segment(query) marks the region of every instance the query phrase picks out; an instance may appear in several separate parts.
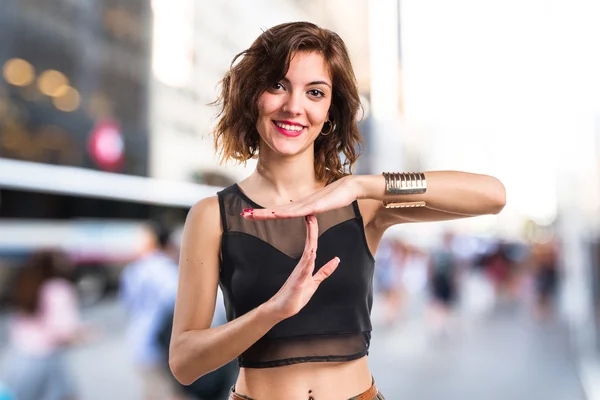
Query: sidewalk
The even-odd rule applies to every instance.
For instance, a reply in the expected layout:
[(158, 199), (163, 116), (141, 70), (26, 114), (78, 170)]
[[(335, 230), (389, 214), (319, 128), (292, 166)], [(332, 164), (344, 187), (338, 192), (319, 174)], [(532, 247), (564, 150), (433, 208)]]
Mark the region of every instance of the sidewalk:
[(581, 360), (579, 364), (580, 375), (583, 387), (587, 396), (587, 400), (600, 400), (600, 360), (596, 359), (588, 359), (584, 360)]
[[(570, 353), (565, 328), (559, 324), (541, 326), (531, 321), (524, 311), (516, 310), (497, 313), (485, 320), (469, 326), (462, 321), (461, 333), (445, 340), (436, 340), (429, 334), (425, 324), (415, 317), (390, 329), (383, 328), (380, 323), (381, 303), (376, 299), (373, 312), (374, 328), (369, 362), (377, 384), (388, 400), (539, 400), (586, 400), (580, 381), (587, 381), (597, 385), (600, 381), (600, 369), (592, 363), (579, 380), (576, 364)], [(86, 311), (85, 319), (101, 323), (106, 334), (101, 341), (74, 349), (68, 358), (81, 391), (81, 400), (136, 400), (140, 394), (137, 375), (131, 366), (123, 330), (125, 317), (122, 309), (113, 301)], [(587, 400), (597, 400), (590, 395)]]
[(411, 320), (388, 331), (377, 327), (374, 332), (371, 359), (372, 370), (382, 392), (390, 399), (447, 400), (468, 400), (472, 399), (499, 400), (543, 399), (548, 400), (581, 400), (586, 399), (577, 371), (577, 365), (569, 348), (565, 327), (558, 323), (542, 325), (536, 323), (521, 309), (512, 309), (495, 313), (481, 321), (469, 326), (462, 321), (460, 332), (447, 339), (437, 340), (431, 337), (423, 321)]

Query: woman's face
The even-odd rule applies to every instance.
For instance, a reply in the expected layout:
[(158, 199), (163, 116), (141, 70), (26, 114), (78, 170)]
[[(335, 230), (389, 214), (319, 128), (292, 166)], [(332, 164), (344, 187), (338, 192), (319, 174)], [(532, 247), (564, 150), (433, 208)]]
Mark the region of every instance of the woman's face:
[(259, 97), (259, 114), (256, 127), (263, 142), (261, 150), (265, 143), (273, 152), (283, 156), (295, 155), (303, 152), (310, 148), (312, 153), (312, 146), (328, 117), (332, 94), (332, 78), (322, 55), (317, 52), (299, 52), (292, 56), (289, 69), (285, 77), (274, 84)]

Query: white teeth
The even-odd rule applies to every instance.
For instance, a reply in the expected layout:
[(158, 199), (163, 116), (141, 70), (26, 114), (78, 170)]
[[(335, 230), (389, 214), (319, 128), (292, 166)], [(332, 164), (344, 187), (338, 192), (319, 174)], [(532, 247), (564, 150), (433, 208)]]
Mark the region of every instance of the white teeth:
[(275, 122), (276, 125), (281, 128), (290, 131), (300, 131), (304, 128), (301, 126), (293, 125), (289, 125), (278, 122)]

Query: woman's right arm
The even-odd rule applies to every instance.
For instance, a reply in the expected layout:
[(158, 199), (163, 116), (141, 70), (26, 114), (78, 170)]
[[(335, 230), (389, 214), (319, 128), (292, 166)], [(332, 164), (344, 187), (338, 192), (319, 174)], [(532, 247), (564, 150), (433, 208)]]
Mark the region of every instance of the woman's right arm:
[(184, 385), (190, 384), (201, 376), (214, 370), (229, 362), (243, 352), (260, 338), (279, 321), (262, 306), (222, 326), (210, 328), (215, 308), (219, 275), (219, 256), (222, 231), (218, 201), (216, 196), (202, 200), (192, 207), (185, 222), (179, 264), (179, 280), (169, 356), (170, 367), (177, 380)]
[(215, 196), (202, 200), (192, 208), (185, 223), (179, 263), (179, 281), (169, 356), (170, 367), (176, 379), (184, 385), (190, 384), (200, 377), (226, 364), (241, 354), (269, 331), (277, 323), (298, 313), (308, 302), (322, 281), (333, 273), (340, 261), (337, 257), (328, 262), (314, 274), (318, 235), (317, 219), (313, 216), (306, 217), (307, 234), (304, 252), (298, 264), (283, 286), (268, 302), (222, 326), (210, 328), (214, 312), (219, 276), (219, 257), (222, 232), (218, 200)]

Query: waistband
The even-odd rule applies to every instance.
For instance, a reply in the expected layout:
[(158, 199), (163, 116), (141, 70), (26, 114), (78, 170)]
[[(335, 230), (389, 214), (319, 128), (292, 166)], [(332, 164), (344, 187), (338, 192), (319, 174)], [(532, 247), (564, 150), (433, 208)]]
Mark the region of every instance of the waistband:
[[(351, 397), (351, 398), (347, 400), (372, 400), (376, 399), (379, 392), (374, 382), (373, 382), (372, 386), (364, 392), (356, 396)], [(235, 393), (235, 390), (232, 386), (229, 396), (229, 400), (257, 400), (246, 396)], [(309, 400), (313, 398), (309, 396)]]

